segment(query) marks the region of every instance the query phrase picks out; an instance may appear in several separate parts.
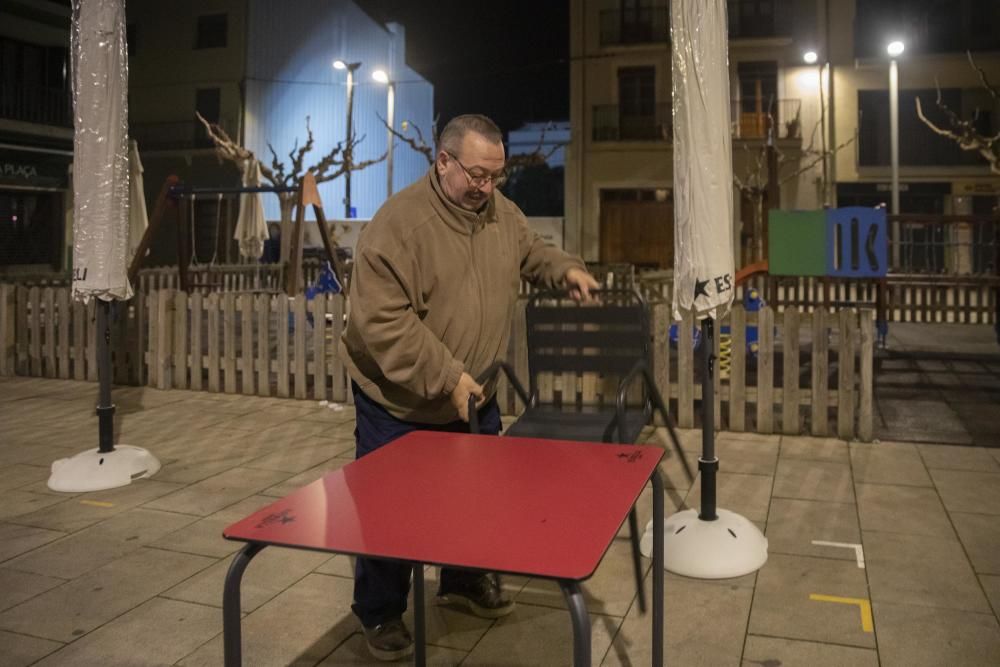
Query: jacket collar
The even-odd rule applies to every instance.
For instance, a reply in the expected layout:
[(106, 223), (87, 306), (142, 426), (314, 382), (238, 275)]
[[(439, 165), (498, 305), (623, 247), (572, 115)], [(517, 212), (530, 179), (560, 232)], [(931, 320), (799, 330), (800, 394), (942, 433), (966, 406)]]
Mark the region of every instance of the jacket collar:
[(487, 223), (497, 222), (496, 203), (496, 190), (491, 195), (484, 209), (478, 213), (466, 210), (450, 201), (441, 187), (435, 167), (432, 165), (425, 177), (432, 191), (431, 198), (432, 205), (447, 225), (454, 230), (460, 233), (471, 235), (474, 229), (481, 227)]

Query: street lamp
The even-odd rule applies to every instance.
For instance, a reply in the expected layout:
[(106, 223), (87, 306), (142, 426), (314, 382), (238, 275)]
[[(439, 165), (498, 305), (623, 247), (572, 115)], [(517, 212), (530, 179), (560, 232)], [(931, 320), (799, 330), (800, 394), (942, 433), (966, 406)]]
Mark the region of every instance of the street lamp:
[(377, 69), (372, 74), (372, 78), (377, 82), (387, 86), (387, 141), (388, 145), (387, 154), (387, 199), (393, 194), (393, 159), (394, 137), (393, 133), (394, 121), (394, 93), (395, 83), (391, 81), (387, 73), (381, 69)]
[[(904, 45), (902, 41), (894, 40), (887, 45), (887, 52), (890, 57), (889, 80), (890, 133), (891, 175), (891, 212), (894, 216), (899, 214), (899, 131), (898, 106), (898, 72), (897, 57), (904, 52)], [(894, 267), (899, 267), (900, 226), (897, 220), (893, 225), (892, 261)]]
[(353, 155), (353, 125), (352, 120), (354, 87), (353, 72), (361, 66), (361, 62), (349, 63), (339, 59), (333, 62), (333, 67), (338, 70), (347, 70), (347, 101), (345, 146), (342, 157), (346, 168), (344, 173), (345, 191), (344, 203), (345, 207), (345, 218), (352, 218), (351, 195), (351, 171)]
[(830, 157), (827, 153), (827, 137), (825, 105), (826, 107), (824, 86), (825, 80), (824, 69), (829, 67), (829, 64), (820, 64), (817, 52), (813, 50), (807, 50), (803, 55), (804, 62), (809, 65), (817, 64), (817, 83), (819, 100), (821, 147), (822, 191), (823, 206), (828, 205), (829, 175), (828, 161)]
[(811, 50), (804, 53), (803, 57), (804, 61), (808, 64), (815, 64), (818, 59), (818, 54), (814, 51)]

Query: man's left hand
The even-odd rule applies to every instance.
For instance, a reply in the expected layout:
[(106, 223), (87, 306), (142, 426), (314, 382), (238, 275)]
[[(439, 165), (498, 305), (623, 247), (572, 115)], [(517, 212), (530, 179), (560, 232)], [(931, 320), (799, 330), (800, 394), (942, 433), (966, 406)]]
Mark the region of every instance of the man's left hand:
[(599, 284), (587, 271), (575, 267), (570, 269), (565, 273), (564, 282), (566, 287), (571, 297), (577, 301), (588, 302), (594, 300), (591, 291), (599, 288)]

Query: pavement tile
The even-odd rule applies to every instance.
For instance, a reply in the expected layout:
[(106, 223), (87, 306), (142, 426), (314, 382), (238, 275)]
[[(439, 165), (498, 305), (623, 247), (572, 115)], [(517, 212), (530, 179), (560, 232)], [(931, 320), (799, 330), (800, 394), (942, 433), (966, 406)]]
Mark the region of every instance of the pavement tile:
[(246, 467), (251, 468), (286, 472), (292, 474), (297, 474), (321, 464), (337, 456), (345, 450), (342, 444), (336, 441), (310, 437), (296, 443), (295, 447), (277, 446), (276, 450), (246, 463)]
[[(251, 612), (270, 600), (300, 580), (330, 558), (328, 553), (276, 547), (268, 547), (260, 552), (251, 562), (244, 574), (241, 587), (241, 609), (245, 612)], [(180, 583), (164, 593), (163, 597), (222, 608), (224, 581), (232, 559), (225, 558), (191, 578)]]
[(941, 470), (931, 470), (931, 475), (946, 509), (950, 512), (967, 512), (1000, 515), (1000, 473)]
[(62, 647), (62, 643), (0, 630), (0, 655), (4, 667), (24, 667), (35, 663), (40, 659)]
[(65, 533), (9, 523), (0, 523), (0, 563), (26, 552), (65, 536)]
[(914, 444), (889, 442), (873, 443), (853, 443), (849, 445), (853, 477), (855, 483), (875, 483), (922, 486), (933, 486), (918, 452)]
[(66, 582), (62, 579), (18, 571), (0, 567), (0, 590), (3, 594), (0, 598), (0, 612), (32, 598), (50, 589)]
[(354, 443), (354, 422), (314, 421), (303, 418), (297, 418), (268, 428), (263, 431), (277, 442), (284, 444), (294, 444), (302, 440), (314, 437), (320, 437), (332, 440), (337, 440), (353, 447)]
[[(461, 608), (439, 603), (436, 598), (439, 587), (439, 568), (427, 566), (424, 571), (425, 581), (425, 618), (427, 643), (465, 653), (473, 649), (493, 625), (493, 620), (480, 618)], [(501, 579), (503, 588), (511, 597), (515, 597), (527, 581), (524, 577), (505, 576)], [(407, 610), (404, 614), (404, 623), (412, 630), (414, 626), (413, 605), (413, 592), (411, 587)]]
[(238, 467), (193, 484), (147, 504), (147, 508), (202, 516), (206, 516), (246, 498), (289, 477), (289, 473)]
[(58, 641), (68, 642), (97, 628), (182, 580), (209, 566), (214, 559), (153, 549), (143, 548), (63, 585), (52, 589), (0, 614), (0, 629), (27, 633)]
[[(772, 485), (774, 478), (770, 476), (720, 472), (717, 475), (717, 507), (735, 512), (752, 521), (762, 522), (766, 520)], [(693, 508), (700, 508), (701, 488), (701, 480), (700, 475), (686, 495), (686, 505)]]
[(321, 464), (315, 466), (262, 491), (263, 495), (281, 498), (319, 479), (331, 471), (338, 470), (355, 459), (352, 458), (337, 458), (327, 460)]
[(269, 408), (238, 417), (229, 417), (212, 425), (217, 428), (229, 430), (256, 432), (267, 430), (277, 425), (299, 419), (306, 413), (302, 411), (277, 411)]
[(748, 630), (752, 634), (772, 636), (871, 648), (875, 647), (875, 635), (863, 629), (859, 605), (812, 600), (813, 594), (846, 598), (868, 599), (868, 591), (865, 570), (858, 568), (856, 562), (824, 558), (772, 554), (758, 574)]
[(1000, 576), (990, 575), (980, 575), (979, 579), (993, 609), (995, 615), (1000, 619)]
[[(736, 585), (729, 581), (710, 582), (684, 578), (667, 578), (664, 593), (664, 606), (666, 631), (664, 656), (666, 664), (677, 665), (714, 667), (718, 665), (735, 665), (739, 663), (754, 589)], [(608, 666), (648, 665), (651, 661), (652, 613), (640, 615), (635, 604), (630, 610), (600, 665)], [(568, 651), (557, 662), (531, 664), (569, 664)], [(646, 576), (647, 594), (651, 595), (652, 576)], [(565, 652), (570, 645), (568, 637), (563, 644)], [(562, 620), (568, 628), (569, 620), (565, 615)], [(594, 663), (598, 662), (599, 654), (594, 653)]]
[(847, 665), (854, 667), (879, 667), (879, 656), (875, 650), (833, 644), (748, 635), (742, 662), (743, 667), (761, 666), (798, 665), (806, 665), (810, 667), (843, 667)]
[(19, 516), (31, 513), (39, 509), (67, 501), (65, 497), (14, 490), (3, 491), (4, 502), (0, 507), (0, 521), (9, 521)]
[[(720, 470), (730, 473), (739, 473), (765, 475), (774, 475), (779, 449), (777, 440), (769, 441), (758, 441), (728, 437), (728, 434), (719, 434), (716, 440), (716, 454), (720, 461)], [(693, 469), (697, 466), (696, 458), (692, 457)]]
[(961, 545), (957, 540), (905, 534), (863, 531), (862, 536), (872, 601), (984, 613), (989, 611), (989, 606)]
[(939, 469), (962, 470), (985, 472), (1000, 472), (1000, 462), (990, 455), (990, 450), (982, 447), (973, 447), (946, 445), (932, 445), (920, 444), (918, 449), (927, 469)]
[(873, 607), (879, 642), (879, 654), (882, 667), (938, 667), (942, 665), (1000, 665), (1000, 627), (995, 616), (956, 610), (876, 602)]
[(354, 558), (346, 555), (338, 554), (328, 560), (314, 570), (316, 573), (353, 579), (354, 575)]
[[(350, 610), (353, 592), (353, 582), (342, 578), (312, 574), (285, 589), (276, 597), (242, 619), (243, 659), (247, 665), (269, 665), (314, 664), (324, 658), (360, 627)], [(202, 666), (213, 667), (223, 664), (223, 639), (220, 634), (177, 663), (186, 667)], [(248, 575), (252, 570), (253, 564), (247, 570)]]
[(221, 558), (226, 557), (243, 547), (244, 543), (225, 539), (222, 535), (224, 529), (274, 501), (274, 498), (259, 495), (255, 495), (204, 518), (187, 525), (152, 542), (149, 546), (186, 553), (190, 553)]
[(851, 483), (851, 469), (847, 464), (821, 461), (811, 461), (781, 458), (778, 463), (774, 483), (773, 497), (778, 498), (789, 498), (847, 503), (851, 503), (855, 500), (853, 487)]
[(769, 553), (778, 553), (831, 558), (856, 561), (855, 550), (813, 544), (813, 540), (851, 544), (860, 544), (860, 532), (855, 504), (779, 498), (772, 498), (766, 529)]
[(817, 461), (825, 461), (839, 463), (847, 463), (849, 459), (849, 449), (846, 441), (834, 438), (828, 438), (781, 435), (780, 458), (799, 459)]
[(905, 433), (907, 439), (929, 442), (943, 442), (962, 441), (971, 443), (971, 439), (960, 417), (948, 403), (935, 400), (923, 400), (923, 396), (904, 400), (883, 398), (878, 401), (878, 408), (886, 422), (894, 424), (893, 433)]
[(951, 517), (960, 540), (966, 551), (975, 571), (980, 574), (989, 574), (1000, 575), (1000, 522), (995, 515), (976, 514), (952, 512)]
[(193, 517), (171, 513), (136, 508), (111, 518), (101, 523), (49, 544), (5, 563), (4, 567), (67, 579), (73, 579), (136, 550), (160, 537), (194, 521)]
[(0, 467), (0, 492), (12, 489), (21, 488), (36, 482), (45, 480), (49, 477), (50, 469), (46, 467), (38, 466), (32, 466), (21, 464), (14, 464)]
[(932, 536), (944, 539), (954, 539), (955, 532), (935, 489), (931, 488), (874, 484), (859, 484), (856, 488), (859, 518), (862, 530), (870, 530)]
[[(358, 632), (353, 634), (323, 661), (319, 663), (319, 667), (337, 667), (343, 665), (361, 665), (370, 666), (376, 664), (373, 657), (368, 649), (362, 633)], [(457, 666), (466, 658), (467, 652), (442, 647), (431, 644), (429, 632), (425, 656), (427, 665), (452, 666)]]
[(179, 489), (180, 485), (149, 479), (138, 479), (127, 485), (113, 489), (75, 495), (66, 502), (8, 519), (13, 523), (72, 533), (100, 522)]
[(62, 665), (93, 665), (129, 667), (147, 666), (152, 667), (171, 664), (187, 655), (222, 631), (222, 618), (217, 609), (161, 598), (154, 598), (116, 618), (38, 663), (38, 667), (54, 667)]

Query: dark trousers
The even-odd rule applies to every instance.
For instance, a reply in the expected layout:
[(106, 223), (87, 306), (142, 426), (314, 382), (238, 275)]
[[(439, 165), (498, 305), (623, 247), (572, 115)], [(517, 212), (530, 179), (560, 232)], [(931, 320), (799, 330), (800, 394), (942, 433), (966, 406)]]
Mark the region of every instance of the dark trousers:
[[(355, 572), (354, 602), (352, 609), (365, 627), (373, 627), (402, 616), (406, 609), (412, 571), (412, 565), (396, 562), (362, 558), (357, 558)], [(359, 458), (408, 433), (417, 430), (427, 430), (449, 432), (468, 432), (469, 425), (461, 420), (442, 425), (423, 424), (403, 421), (393, 416), (380, 405), (368, 397), (352, 382), (356, 413), (356, 457)], [(498, 435), (501, 428), (499, 406), (493, 397), (478, 411), (481, 434)], [(467, 571), (441, 568), (441, 583), (446, 587), (481, 575)]]

